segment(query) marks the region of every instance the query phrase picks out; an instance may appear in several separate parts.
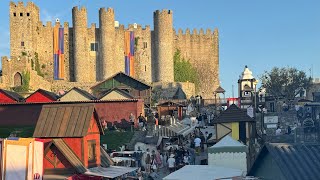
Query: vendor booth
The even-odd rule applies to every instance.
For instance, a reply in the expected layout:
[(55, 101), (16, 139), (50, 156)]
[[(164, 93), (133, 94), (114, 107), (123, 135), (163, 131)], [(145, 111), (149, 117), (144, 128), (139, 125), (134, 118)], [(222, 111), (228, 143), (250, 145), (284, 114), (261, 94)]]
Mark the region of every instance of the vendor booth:
[(242, 177), (243, 173), (241, 170), (217, 166), (199, 165), (187, 165), (163, 178), (165, 180), (206, 180), (227, 179), (233, 179), (236, 177)]
[(247, 147), (241, 143), (235, 140), (231, 137), (227, 135), (216, 144), (209, 148), (208, 149), (208, 165), (213, 166), (219, 166), (237, 169), (239, 169), (243, 171), (247, 171), (247, 158), (246, 160)]
[(1, 179), (5, 180), (24, 179), (42, 179), (43, 175), (43, 142), (39, 141), (33, 138), (12, 138), (10, 139), (6, 139), (1, 142), (0, 150), (2, 157), (0, 157), (1, 163)]

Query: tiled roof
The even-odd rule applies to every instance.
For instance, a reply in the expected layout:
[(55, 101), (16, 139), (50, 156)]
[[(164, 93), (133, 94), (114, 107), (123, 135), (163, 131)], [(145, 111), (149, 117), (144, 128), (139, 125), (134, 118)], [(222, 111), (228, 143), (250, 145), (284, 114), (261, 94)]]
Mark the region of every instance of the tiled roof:
[(289, 180), (294, 179), (304, 180), (319, 179), (320, 175), (320, 144), (291, 144), (275, 143), (271, 143), (265, 145), (262, 150), (259, 154), (257, 159), (253, 166), (254, 169), (257, 163), (264, 156), (266, 152), (269, 152), (272, 158), (276, 163), (285, 177)]
[(16, 101), (21, 101), (25, 99), (20, 95), (17, 93), (11, 91), (3, 90), (5, 89), (0, 89), (0, 92), (2, 92)]
[[(40, 115), (38, 119), (33, 137), (82, 137), (86, 135), (88, 131), (90, 120), (92, 116), (95, 111), (94, 108), (94, 104), (89, 104), (83, 103), (85, 104), (57, 104), (43, 105)], [(101, 129), (101, 125), (98, 119), (97, 122), (101, 132), (103, 133), (103, 130)]]
[(81, 161), (74, 153), (72, 149), (61, 139), (53, 139), (52, 141), (53, 143), (60, 151), (70, 163), (76, 170), (77, 172), (82, 174), (83, 173), (87, 171), (87, 170)]
[(229, 108), (222, 112), (221, 113), (213, 122), (216, 123), (221, 123), (238, 122), (246, 122), (255, 121), (254, 119), (247, 115), (246, 111), (241, 110), (241, 109), (234, 104), (232, 104)]

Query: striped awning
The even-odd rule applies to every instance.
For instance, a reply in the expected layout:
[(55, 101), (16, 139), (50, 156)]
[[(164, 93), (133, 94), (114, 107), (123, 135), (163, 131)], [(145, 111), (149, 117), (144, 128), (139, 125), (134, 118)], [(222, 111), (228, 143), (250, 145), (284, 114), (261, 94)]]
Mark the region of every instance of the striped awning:
[(182, 135), (182, 136), (186, 136), (192, 132), (193, 132), (194, 129), (195, 128), (188, 125), (185, 125), (178, 122), (175, 123), (169, 126), (161, 126), (159, 125), (155, 127), (154, 136), (172, 137)]

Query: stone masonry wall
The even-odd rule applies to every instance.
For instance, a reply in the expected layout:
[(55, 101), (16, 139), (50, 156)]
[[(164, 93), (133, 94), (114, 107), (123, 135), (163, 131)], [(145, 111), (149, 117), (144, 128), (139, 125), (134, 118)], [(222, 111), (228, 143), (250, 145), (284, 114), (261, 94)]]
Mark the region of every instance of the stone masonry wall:
[(195, 85), (194, 83), (186, 82), (170, 82), (172, 83), (164, 82), (153, 82), (152, 85), (154, 91), (157, 91), (160, 96), (160, 99), (168, 99), (172, 98), (175, 94), (178, 88), (180, 87), (186, 95), (186, 96), (188, 100), (191, 96), (195, 96), (196, 95), (195, 90)]
[(211, 97), (213, 92), (219, 85), (219, 47), (218, 32), (217, 28), (213, 34), (210, 29), (207, 29), (205, 35), (203, 29), (200, 29), (199, 34), (195, 28), (191, 34), (189, 29), (186, 29), (185, 35), (180, 28), (175, 36), (175, 52), (178, 48), (181, 52), (182, 57), (189, 61), (196, 70), (198, 74), (200, 81), (200, 85), (198, 94), (202, 95), (203, 98), (207, 98)]
[[(120, 71), (124, 71), (125, 67), (124, 58), (124, 31), (134, 31), (137, 43), (135, 47), (135, 73), (134, 77), (147, 83), (159, 81), (166, 82), (173, 82), (173, 56), (176, 49), (180, 49), (181, 53), (184, 58), (189, 59), (191, 63), (196, 69), (200, 78), (199, 94), (204, 98), (211, 97), (213, 91), (219, 84), (219, 42), (217, 29), (212, 33), (210, 29), (206, 30), (206, 34), (201, 28), (199, 34), (195, 29), (191, 34), (188, 28), (184, 34), (180, 28), (177, 34), (173, 28), (173, 14), (171, 10), (154, 11), (154, 30), (152, 31), (148, 25), (143, 28), (139, 24), (135, 28), (131, 23), (126, 30), (122, 24), (118, 27), (114, 27), (114, 10), (110, 8), (106, 9), (102, 8), (99, 11), (99, 28), (93, 23), (89, 28), (87, 25), (87, 10), (83, 6), (80, 10), (76, 7), (72, 9), (73, 27), (69, 27), (69, 23), (65, 23), (61, 26), (65, 29), (64, 33), (65, 79), (57, 81), (53, 80), (53, 27), (60, 26), (60, 22), (56, 22), (54, 26), (48, 21), (44, 26), (40, 20), (39, 9), (34, 3), (29, 2), (25, 7), (22, 1), (16, 4), (12, 2), (10, 4), (10, 39), (11, 57), (19, 57), (24, 52), (34, 60), (35, 51), (38, 55), (42, 73), (45, 74), (44, 79), (61, 87), (61, 84), (70, 84), (69, 81), (88, 82), (95, 82), (100, 81)], [(13, 72), (15, 67), (23, 68), (30, 68), (29, 66), (11, 58), (10, 66), (3, 65), (3, 73), (2, 82), (12, 86)], [(91, 43), (98, 43), (98, 49), (92, 52), (90, 48)], [(70, 83), (76, 85), (78, 83)]]

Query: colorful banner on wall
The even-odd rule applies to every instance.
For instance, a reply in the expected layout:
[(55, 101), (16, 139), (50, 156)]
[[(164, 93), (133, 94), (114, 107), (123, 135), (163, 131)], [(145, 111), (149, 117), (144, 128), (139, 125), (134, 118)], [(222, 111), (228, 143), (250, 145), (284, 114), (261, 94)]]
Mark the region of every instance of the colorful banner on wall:
[(134, 53), (135, 41), (134, 32), (132, 31), (127, 31), (126, 30), (124, 39), (125, 55), (125, 59), (124, 57), (125, 63), (125, 72), (127, 75), (134, 76)]
[(64, 72), (64, 28), (62, 28), (58, 26), (57, 26), (55, 27), (54, 28), (54, 32), (53, 37), (54, 43), (53, 47), (54, 51), (53, 59), (54, 57), (54, 79), (57, 80), (63, 80), (65, 75)]

